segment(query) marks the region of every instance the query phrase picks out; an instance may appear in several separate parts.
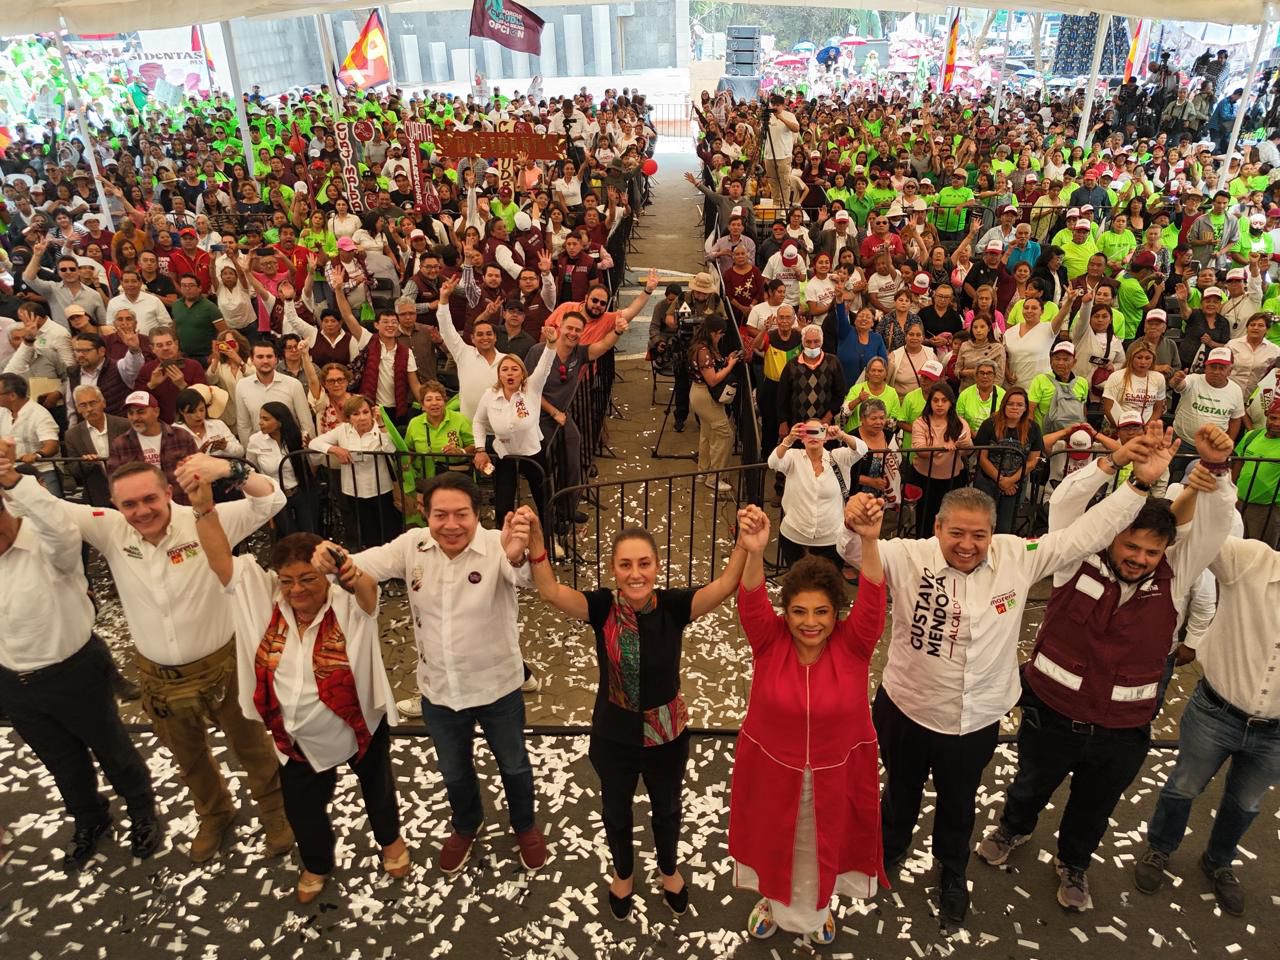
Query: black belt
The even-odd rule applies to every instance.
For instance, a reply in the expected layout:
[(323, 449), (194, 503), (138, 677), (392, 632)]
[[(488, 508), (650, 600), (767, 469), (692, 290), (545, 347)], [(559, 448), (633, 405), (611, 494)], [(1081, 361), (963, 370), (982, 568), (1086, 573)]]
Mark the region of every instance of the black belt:
[(1223, 697), (1211, 686), (1207, 680), (1202, 678), (1200, 688), (1207, 699), (1216, 706), (1224, 710), (1232, 716), (1244, 722), (1246, 726), (1267, 729), (1272, 729), (1280, 727), (1280, 718), (1272, 718), (1253, 716), (1242, 710)]
[(70, 666), (74, 665), (79, 659), (90, 651), (90, 641), (86, 640), (85, 644), (78, 650), (61, 661), (39, 669), (28, 671), (13, 671), (6, 668), (0, 667), (0, 676), (23, 685), (35, 683), (53, 678)]

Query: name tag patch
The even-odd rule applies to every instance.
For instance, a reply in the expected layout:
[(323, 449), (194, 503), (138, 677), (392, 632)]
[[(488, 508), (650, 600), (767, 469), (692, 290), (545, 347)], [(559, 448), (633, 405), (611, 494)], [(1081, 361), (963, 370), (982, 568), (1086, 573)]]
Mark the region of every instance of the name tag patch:
[(1077, 579), (1075, 587), (1078, 591), (1095, 600), (1101, 599), (1104, 591), (1104, 586), (1096, 580), (1086, 575), (1082, 574)]

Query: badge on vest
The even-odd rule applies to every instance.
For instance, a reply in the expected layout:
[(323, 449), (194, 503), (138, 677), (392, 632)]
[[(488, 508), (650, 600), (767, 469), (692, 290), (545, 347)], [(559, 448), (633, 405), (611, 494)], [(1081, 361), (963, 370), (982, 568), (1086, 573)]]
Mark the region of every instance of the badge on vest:
[(1105, 589), (1102, 584), (1087, 575), (1081, 574), (1077, 579), (1075, 586), (1076, 590), (1095, 600), (1101, 599)]
[(471, 571), (468, 576), (468, 581), (472, 584), (479, 584), (483, 578), (479, 571)]

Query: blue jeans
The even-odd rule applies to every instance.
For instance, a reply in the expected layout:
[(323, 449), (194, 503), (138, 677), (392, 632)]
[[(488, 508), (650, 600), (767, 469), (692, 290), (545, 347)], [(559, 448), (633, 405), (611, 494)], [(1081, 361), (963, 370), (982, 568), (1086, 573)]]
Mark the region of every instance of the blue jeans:
[(1189, 700), (1181, 718), (1179, 748), (1176, 766), (1162, 790), (1147, 831), (1150, 846), (1168, 854), (1177, 849), (1184, 835), (1193, 803), (1229, 757), (1231, 762), (1220, 807), (1211, 829), (1205, 858), (1215, 867), (1230, 866), (1236, 857), (1238, 843), (1258, 813), (1261, 801), (1270, 787), (1280, 782), (1280, 725), (1252, 726), (1214, 702), (1205, 693), (1203, 679)]
[(532, 771), (523, 736), (525, 709), (522, 692), (518, 688), (493, 703), (458, 711), (432, 704), (424, 695), (422, 702), (424, 723), (435, 746), (452, 813), (451, 820), (455, 832), (466, 834), (476, 833), (485, 817), (473, 761), (474, 726), (478, 723), (498, 766), (503, 783), (513, 831), (520, 833), (534, 827), (534, 795)]

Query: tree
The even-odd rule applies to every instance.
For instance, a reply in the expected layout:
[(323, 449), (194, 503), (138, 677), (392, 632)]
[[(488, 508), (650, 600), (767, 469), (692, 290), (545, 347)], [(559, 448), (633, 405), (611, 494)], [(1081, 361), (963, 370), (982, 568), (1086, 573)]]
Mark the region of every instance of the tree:
[(845, 10), (830, 8), (803, 8), (787, 6), (761, 6), (723, 2), (719, 0), (694, 0), (691, 4), (691, 20), (708, 32), (720, 32), (730, 25), (759, 25), (763, 31), (774, 35), (778, 50), (789, 50), (797, 43), (808, 40), (820, 46), (829, 37), (844, 35), (852, 30), (863, 36), (880, 37), (891, 31), (901, 14), (861, 10)]

